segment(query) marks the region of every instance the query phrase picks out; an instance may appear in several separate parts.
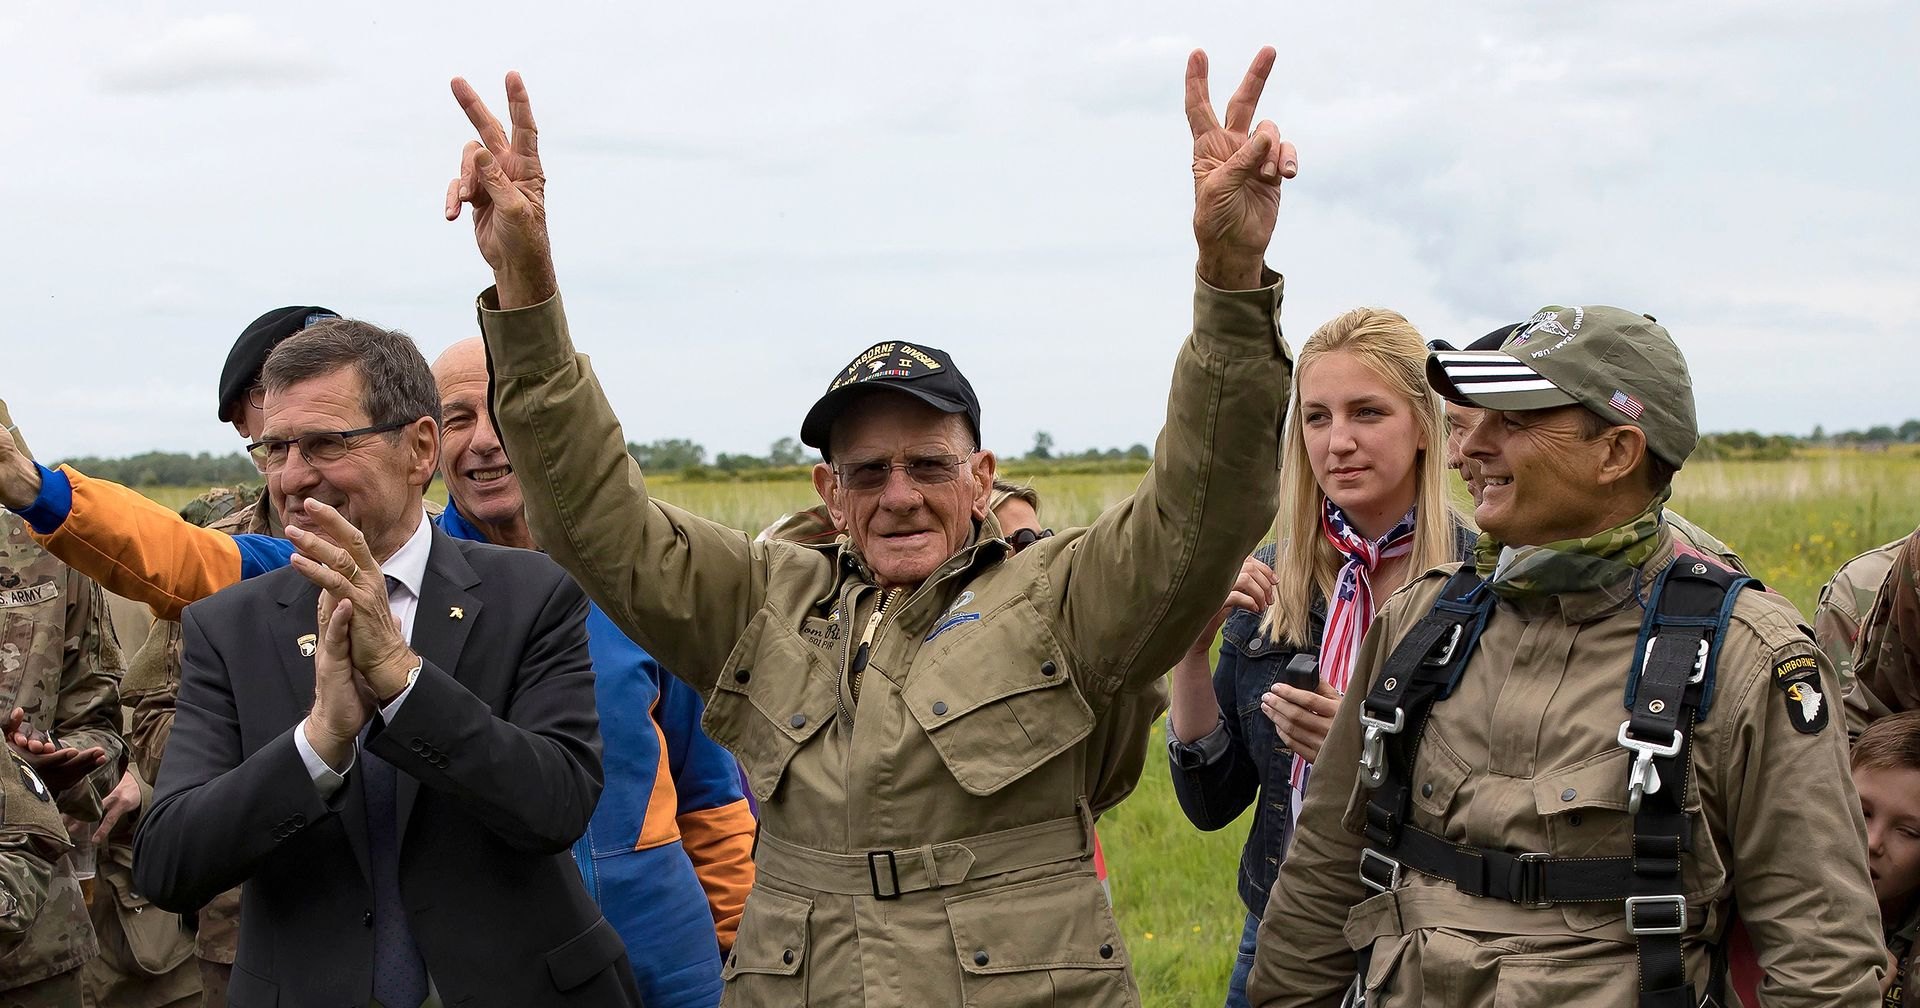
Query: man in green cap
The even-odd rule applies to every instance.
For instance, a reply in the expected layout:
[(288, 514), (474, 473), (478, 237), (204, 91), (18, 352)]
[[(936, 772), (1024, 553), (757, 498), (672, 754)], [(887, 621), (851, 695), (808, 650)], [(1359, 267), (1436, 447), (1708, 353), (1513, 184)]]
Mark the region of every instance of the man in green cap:
[(1689, 370), (1664, 327), (1618, 307), (1551, 307), (1515, 328), (1498, 351), (1434, 353), (1428, 380), (1446, 399), (1483, 409), (1460, 444), (1486, 482), (1474, 513), (1483, 534), (1474, 564), (1431, 571), (1396, 594), (1377, 616), (1302, 812), (1297, 836), (1266, 912), (1248, 993), (1254, 1005), (1334, 1007), (1357, 979), (1370, 1007), (1532, 1005), (1682, 1008), (1725, 1003), (1721, 944), (1737, 901), (1759, 961), (1761, 1005), (1877, 1006), (1886, 953), (1877, 944), (1863, 820), (1851, 785), (1834, 672), (1790, 604), (1677, 540), (1662, 514), (1672, 478), (1696, 445), (1697, 431)]

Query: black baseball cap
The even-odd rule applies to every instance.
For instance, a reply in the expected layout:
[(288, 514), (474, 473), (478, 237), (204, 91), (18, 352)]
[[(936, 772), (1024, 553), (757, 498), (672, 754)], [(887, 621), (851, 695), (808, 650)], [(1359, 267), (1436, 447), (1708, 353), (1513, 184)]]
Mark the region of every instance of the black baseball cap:
[(829, 440), (833, 423), (854, 398), (881, 391), (905, 393), (943, 412), (964, 414), (975, 440), (975, 449), (980, 447), (980, 405), (972, 386), (944, 351), (932, 347), (900, 341), (888, 341), (873, 345), (858, 355), (832, 380), (826, 393), (809, 409), (801, 428), (801, 442), (818, 449), (830, 460)]
[(331, 309), (315, 306), (289, 306), (270, 311), (257, 318), (245, 328), (231, 349), (220, 377), (218, 418), (223, 422), (231, 421), (247, 392), (254, 384), (268, 355), (279, 342), (317, 322), (341, 317)]

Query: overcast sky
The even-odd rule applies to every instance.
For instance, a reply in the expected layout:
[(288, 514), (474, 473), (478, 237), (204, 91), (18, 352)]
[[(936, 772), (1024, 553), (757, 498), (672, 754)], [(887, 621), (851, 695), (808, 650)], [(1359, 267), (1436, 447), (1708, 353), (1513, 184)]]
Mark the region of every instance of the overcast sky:
[(687, 436), (716, 451), (755, 451), (789, 434), (836, 369), (869, 343), (898, 336), (949, 349), (981, 393), (988, 446), (1023, 453), (1042, 428), (1064, 449), (1152, 442), (1191, 303), (1190, 143), (1180, 105), (1185, 52), (1208, 49), (1221, 102), (1261, 43), (1280, 55), (1260, 111), (1300, 147), (1301, 175), (1287, 186), (1270, 262), (1286, 274), (1290, 341), (1355, 304), (1399, 308), (1430, 336), (1465, 342), (1548, 303), (1614, 303), (1658, 316), (1689, 356), (1705, 429), (1834, 430), (1919, 416), (1920, 206), (1914, 194), (1920, 7), (1904, 2), (1365, 3), (667, 4), (76, 4), (30, 1), (0, 7), (6, 301), (0, 388), (42, 458), (162, 449), (233, 451), (240, 441), (215, 419), (215, 380), (232, 340), (253, 316), (280, 304), (315, 303), (412, 333), (429, 356), (476, 331), (470, 302), (490, 280), (466, 224), (441, 220), (441, 198), (469, 130), (446, 85), (463, 73), (503, 112), (502, 74), (523, 71), (540, 121), (558, 268), (578, 347), (592, 355), (631, 440)]

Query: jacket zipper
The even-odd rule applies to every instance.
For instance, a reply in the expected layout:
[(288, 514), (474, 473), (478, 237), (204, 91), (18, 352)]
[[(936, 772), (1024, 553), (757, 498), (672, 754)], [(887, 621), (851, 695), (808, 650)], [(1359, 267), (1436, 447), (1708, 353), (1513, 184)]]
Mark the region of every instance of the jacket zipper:
[(856, 676), (864, 672), (870, 659), (872, 641), (878, 628), (901, 593), (899, 588), (887, 590), (867, 622), (857, 647), (852, 650), (843, 667), (843, 673), (836, 682), (836, 705), (840, 715), (849, 726), (853, 720), (852, 710), (847, 706), (846, 690)]

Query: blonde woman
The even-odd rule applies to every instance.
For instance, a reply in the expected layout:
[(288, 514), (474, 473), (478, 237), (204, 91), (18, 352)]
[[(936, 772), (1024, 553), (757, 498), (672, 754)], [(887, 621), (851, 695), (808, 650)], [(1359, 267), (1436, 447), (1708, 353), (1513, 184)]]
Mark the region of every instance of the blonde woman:
[[(1361, 307), (1320, 326), (1300, 350), (1285, 438), (1275, 542), (1249, 559), (1219, 614), (1173, 671), (1168, 738), (1175, 791), (1188, 818), (1202, 830), (1220, 830), (1253, 804), (1256, 814), (1241, 859), (1238, 890), (1248, 913), (1226, 1001), (1228, 1008), (1246, 1005), (1245, 984), (1259, 919), (1288, 844), (1301, 795), (1376, 606), (1417, 572), (1471, 556), (1474, 534), (1449, 503), (1442, 407), (1424, 377), (1428, 348), (1410, 321), (1390, 310)], [(1217, 666), (1209, 673), (1208, 654), (1215, 632), (1223, 633)]]

